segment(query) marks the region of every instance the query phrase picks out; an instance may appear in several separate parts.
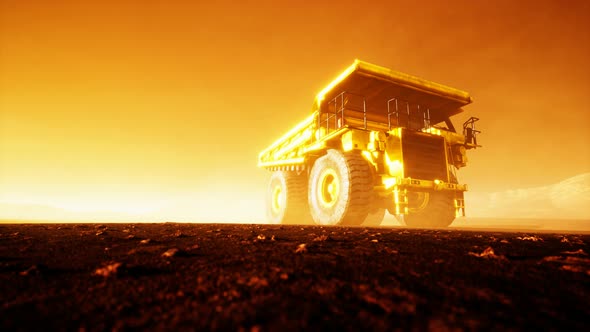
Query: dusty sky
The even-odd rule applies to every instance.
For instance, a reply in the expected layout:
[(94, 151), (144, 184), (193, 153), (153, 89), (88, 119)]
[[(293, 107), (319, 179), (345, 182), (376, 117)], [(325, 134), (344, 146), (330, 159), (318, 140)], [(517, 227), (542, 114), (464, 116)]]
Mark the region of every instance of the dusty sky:
[[(356, 58), (469, 91), (475, 100), (455, 122), (456, 126), (470, 115), (481, 117), (483, 149), (470, 153), (470, 165), (459, 173), (461, 182), (468, 183), (473, 191), (486, 192), (547, 185), (590, 170), (590, 1), (385, 1), (367, 6), (364, 1), (212, 1), (40, 1), (0, 0), (0, 203), (46, 206), (75, 211), (144, 214), (158, 210), (183, 211), (185, 217), (226, 219), (239, 214), (253, 219), (263, 214), (261, 202), (269, 174), (256, 168), (257, 153), (308, 114), (315, 94)], [(180, 215), (162, 213), (171, 220)]]

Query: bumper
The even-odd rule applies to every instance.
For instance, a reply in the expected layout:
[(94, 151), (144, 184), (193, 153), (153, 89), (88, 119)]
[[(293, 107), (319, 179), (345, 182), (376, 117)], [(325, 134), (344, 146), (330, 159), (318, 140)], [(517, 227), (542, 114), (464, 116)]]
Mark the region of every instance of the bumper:
[(421, 180), (409, 178), (403, 178), (387, 177), (383, 179), (383, 185), (379, 188), (383, 197), (390, 197), (392, 205), (389, 209), (390, 213), (395, 214), (407, 214), (410, 212), (409, 208), (408, 196), (410, 192), (431, 192), (435, 191), (442, 192), (447, 192), (453, 196), (453, 203), (456, 217), (465, 216), (465, 203), (463, 194), (467, 189), (467, 185), (463, 184), (448, 183), (438, 180)]
[(450, 183), (439, 180), (421, 180), (417, 179), (407, 178), (383, 177), (383, 186), (386, 191), (392, 191), (396, 189), (421, 190), (427, 190), (442, 191), (463, 192), (468, 190), (467, 185), (465, 184), (460, 184)]

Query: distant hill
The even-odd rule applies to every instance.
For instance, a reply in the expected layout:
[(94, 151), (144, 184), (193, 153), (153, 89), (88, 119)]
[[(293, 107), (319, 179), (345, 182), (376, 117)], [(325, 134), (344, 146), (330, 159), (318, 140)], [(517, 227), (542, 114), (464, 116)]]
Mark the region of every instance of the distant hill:
[(0, 203), (0, 218), (6, 220), (59, 220), (63, 219), (64, 211), (60, 209), (44, 205), (22, 204), (18, 204)]
[(264, 192), (226, 192), (212, 191), (212, 192), (183, 197), (169, 206), (149, 214), (157, 219), (184, 222), (212, 222), (235, 223), (258, 223), (265, 222), (265, 199)]
[(80, 222), (131, 221), (139, 222), (144, 220), (143, 216), (137, 216), (128, 214), (104, 211), (90, 212), (80, 212), (70, 211), (54, 207), (44, 205), (26, 204), (20, 204), (0, 203), (0, 220), (11, 221), (17, 220), (34, 221), (58, 221), (69, 222), (73, 221)]
[(236, 223), (243, 222), (248, 223), (265, 222), (264, 192), (217, 192), (198, 193), (180, 197), (167, 206), (150, 212), (140, 213), (128, 213), (102, 210), (98, 211), (74, 211), (46, 205), (5, 202), (0, 202), (0, 219), (8, 222), (17, 220), (32, 221), (95, 222), (163, 222), (167, 221), (186, 222), (232, 222)]
[(584, 173), (552, 185), (530, 188), (509, 190), (500, 192), (486, 193), (466, 192), (467, 215), (471, 217), (500, 218), (541, 218), (564, 219), (590, 219), (590, 173)]

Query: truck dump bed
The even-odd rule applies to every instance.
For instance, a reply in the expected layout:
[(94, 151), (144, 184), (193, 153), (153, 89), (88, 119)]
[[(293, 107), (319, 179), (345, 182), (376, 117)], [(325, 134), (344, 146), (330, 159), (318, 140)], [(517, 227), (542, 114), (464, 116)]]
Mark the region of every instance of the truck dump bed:
[[(311, 115), (259, 154), (259, 166), (271, 169), (288, 167), (295, 169), (304, 164), (305, 154), (318, 148), (320, 141), (326, 138), (335, 127), (349, 126), (377, 130), (390, 130), (395, 126), (400, 126), (400, 114), (403, 107), (407, 108), (407, 118), (408, 124), (411, 116), (412, 107), (428, 111), (428, 120), (430, 124), (435, 124), (461, 112), (461, 107), (471, 103), (472, 99), (466, 92), (355, 59), (353, 64), (321, 91), (315, 99)], [(397, 122), (392, 121), (394, 112), (397, 117)], [(369, 128), (368, 123), (374, 127)], [(344, 114), (346, 108), (346, 119)]]
[(432, 110), (431, 117), (432, 123), (437, 123), (442, 121), (446, 118), (462, 112), (461, 107), (471, 103), (472, 99), (467, 92), (379, 66), (358, 60), (355, 60), (353, 64), (349, 67), (317, 95), (314, 105), (314, 110), (327, 110), (327, 103), (343, 92), (353, 95), (364, 96), (368, 113), (382, 113), (384, 107), (392, 97), (411, 104), (418, 104)]

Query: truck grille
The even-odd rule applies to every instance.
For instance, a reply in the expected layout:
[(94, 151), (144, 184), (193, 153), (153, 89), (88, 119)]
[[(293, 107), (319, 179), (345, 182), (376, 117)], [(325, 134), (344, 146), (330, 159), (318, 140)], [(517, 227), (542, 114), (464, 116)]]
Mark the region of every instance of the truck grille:
[(407, 131), (404, 131), (402, 138), (402, 148), (404, 163), (404, 173), (405, 177), (410, 177), (415, 179), (430, 180), (438, 179), (448, 182), (444, 146), (444, 138), (439, 136), (424, 135)]

